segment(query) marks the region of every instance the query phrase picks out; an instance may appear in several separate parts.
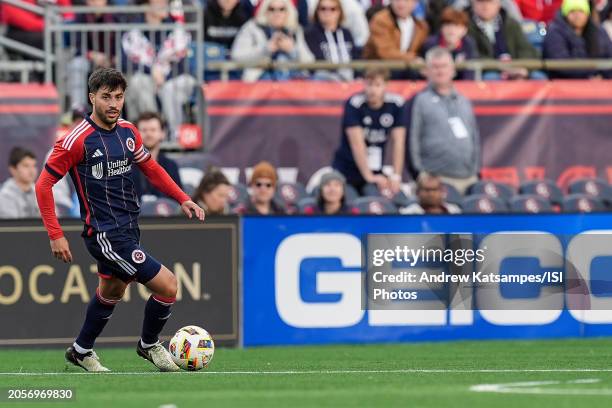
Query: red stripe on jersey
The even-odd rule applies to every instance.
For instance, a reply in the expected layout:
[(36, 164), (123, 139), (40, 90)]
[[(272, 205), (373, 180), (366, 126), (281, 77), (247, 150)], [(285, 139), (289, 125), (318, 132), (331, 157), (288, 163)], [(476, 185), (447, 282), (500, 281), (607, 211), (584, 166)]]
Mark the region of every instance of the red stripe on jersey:
[[(91, 216), (91, 212), (88, 203), (88, 198), (84, 191), (83, 187), (78, 171), (77, 166), (72, 168), (73, 172), (78, 185), (78, 193), (83, 201), (84, 206), (86, 210), (86, 219), (85, 221), (87, 225), (90, 225)], [(80, 143), (85, 144), (85, 141), (88, 136), (93, 133), (95, 129), (93, 127), (89, 126), (86, 131), (82, 132), (77, 139), (81, 138)]]
[(92, 126), (85, 120), (80, 124), (74, 128), (72, 132), (66, 136), (62, 143), (62, 147), (68, 150), (70, 150), (72, 146), (78, 139), (82, 135), (86, 133), (94, 130)]
[(72, 170), (74, 173), (74, 175), (78, 185), (78, 193), (80, 196), (86, 210), (86, 219), (85, 221), (87, 225), (90, 225), (91, 214), (88, 203), (87, 197), (85, 193), (84, 192), (82, 184), (76, 167), (75, 166)]

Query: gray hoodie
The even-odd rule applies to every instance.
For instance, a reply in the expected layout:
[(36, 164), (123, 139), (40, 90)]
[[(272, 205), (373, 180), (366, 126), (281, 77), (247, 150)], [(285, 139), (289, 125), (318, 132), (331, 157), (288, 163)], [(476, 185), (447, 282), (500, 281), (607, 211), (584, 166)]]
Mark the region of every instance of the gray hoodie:
[(10, 178), (4, 183), (0, 189), (0, 219), (17, 218), (36, 218), (40, 217), (39, 209), (37, 203), (33, 184), (27, 192), (21, 190), (13, 178)]

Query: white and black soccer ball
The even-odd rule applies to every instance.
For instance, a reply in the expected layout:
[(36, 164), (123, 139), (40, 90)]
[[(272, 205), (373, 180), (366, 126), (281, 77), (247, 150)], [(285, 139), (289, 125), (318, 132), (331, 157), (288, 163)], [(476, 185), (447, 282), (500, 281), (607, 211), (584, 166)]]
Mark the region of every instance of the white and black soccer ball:
[(179, 329), (170, 341), (168, 348), (171, 355), (174, 361), (180, 368), (190, 371), (197, 371), (207, 366), (213, 358), (215, 348), (213, 339), (206, 330), (198, 326), (190, 325)]

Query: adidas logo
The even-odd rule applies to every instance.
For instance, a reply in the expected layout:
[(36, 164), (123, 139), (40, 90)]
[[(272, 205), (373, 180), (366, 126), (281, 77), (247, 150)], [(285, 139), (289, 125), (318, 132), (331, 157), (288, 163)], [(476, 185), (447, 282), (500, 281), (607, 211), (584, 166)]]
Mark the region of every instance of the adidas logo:
[(96, 149), (96, 150), (92, 156), (92, 158), (96, 158), (104, 155), (103, 154), (99, 149)]

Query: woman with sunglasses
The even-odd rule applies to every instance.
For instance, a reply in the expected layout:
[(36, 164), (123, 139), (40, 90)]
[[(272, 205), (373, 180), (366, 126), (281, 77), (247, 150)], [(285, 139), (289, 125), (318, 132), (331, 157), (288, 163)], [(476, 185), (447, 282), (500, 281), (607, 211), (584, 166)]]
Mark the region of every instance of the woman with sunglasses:
[[(306, 41), (316, 60), (322, 60), (337, 63), (347, 63), (359, 56), (359, 51), (355, 45), (351, 33), (340, 25), (344, 22), (344, 12), (340, 0), (319, 0), (315, 11), (313, 24), (309, 26), (305, 33)], [(315, 74), (315, 79), (328, 80), (342, 80), (349, 81), (353, 79), (353, 73), (352, 69), (345, 68), (334, 71), (318, 70)]]
[[(314, 60), (313, 56), (306, 44), (303, 32), (298, 23), (297, 11), (291, 0), (263, 0), (254, 18), (245, 24), (238, 33), (232, 47), (231, 56), (234, 61), (247, 63), (252, 62), (283, 61), (310, 62)], [(305, 77), (301, 71), (265, 71), (259, 68), (249, 68), (244, 70), (242, 81), (255, 81), (260, 79), (285, 80)]]
[(285, 209), (274, 200), (277, 182), (277, 177), (275, 168), (268, 162), (262, 161), (254, 167), (249, 184), (250, 190), (250, 198), (246, 204), (238, 206), (234, 211), (239, 214), (264, 215), (285, 214)]

